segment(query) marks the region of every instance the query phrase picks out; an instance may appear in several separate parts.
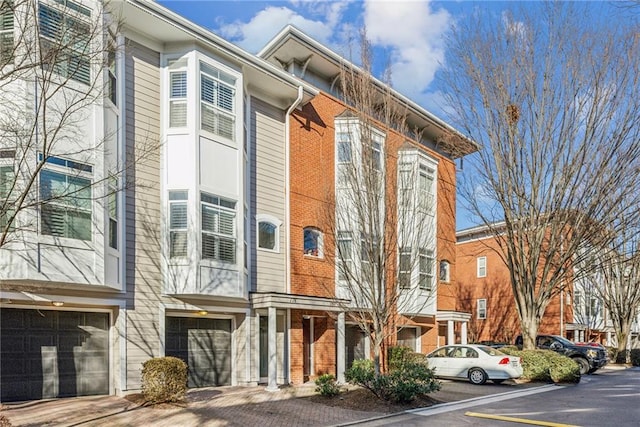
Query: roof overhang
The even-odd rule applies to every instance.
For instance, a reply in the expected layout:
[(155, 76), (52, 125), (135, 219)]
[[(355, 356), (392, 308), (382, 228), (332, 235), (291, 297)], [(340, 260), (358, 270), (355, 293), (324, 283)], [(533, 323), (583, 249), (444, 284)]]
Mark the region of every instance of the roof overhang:
[(471, 313), (452, 311), (438, 311), (436, 315), (436, 321), (453, 321), (466, 322), (470, 321), (472, 316)]
[[(309, 69), (329, 81), (335, 81), (339, 78), (342, 69), (346, 67), (359, 72), (364, 71), (340, 55), (310, 37), (294, 26), (288, 25), (261, 50), (258, 55), (276, 66), (287, 67), (293, 63), (302, 64), (304, 70)], [(413, 127), (422, 131), (424, 135), (436, 143), (438, 148), (448, 153), (451, 157), (456, 158), (478, 151), (481, 147), (475, 142), (410, 99), (391, 88), (391, 94), (394, 100), (406, 110), (407, 122)], [(376, 78), (372, 78), (374, 85), (383, 93), (388, 89), (387, 85)]]
[(281, 107), (285, 107), (298, 97), (298, 86), (303, 88), (303, 104), (307, 102), (319, 92), (314, 87), (266, 61), (246, 51), (200, 26), (175, 13), (153, 1), (137, 0), (114, 0), (107, 5), (114, 15), (124, 17), (124, 29), (137, 33), (164, 46), (174, 44), (195, 43), (205, 51), (210, 51), (241, 68), (246, 86), (258, 88), (263, 95), (278, 101)]
[(312, 310), (338, 312), (344, 311), (350, 300), (302, 295), (274, 293), (251, 293), (250, 298), (253, 308), (258, 309), (272, 307), (284, 309), (289, 309)]

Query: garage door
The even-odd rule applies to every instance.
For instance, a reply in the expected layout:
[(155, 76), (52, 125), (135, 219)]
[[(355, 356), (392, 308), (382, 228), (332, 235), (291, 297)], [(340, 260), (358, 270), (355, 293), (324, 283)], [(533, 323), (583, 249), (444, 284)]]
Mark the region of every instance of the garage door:
[(0, 398), (3, 402), (29, 400), (46, 398), (104, 394), (109, 394), (109, 363), (108, 340), (109, 314), (99, 313), (3, 308), (0, 312)]
[(189, 368), (189, 387), (221, 386), (231, 384), (231, 319), (223, 319), (189, 318), (175, 317), (166, 317), (166, 355), (177, 357), (185, 361)]

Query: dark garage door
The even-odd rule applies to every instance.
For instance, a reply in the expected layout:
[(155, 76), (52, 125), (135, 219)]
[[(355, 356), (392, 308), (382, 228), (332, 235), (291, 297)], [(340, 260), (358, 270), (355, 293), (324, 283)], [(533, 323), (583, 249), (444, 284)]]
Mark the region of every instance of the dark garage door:
[(102, 313), (2, 308), (0, 312), (0, 400), (4, 402), (87, 395), (109, 394), (109, 372), (108, 339), (109, 313)]
[(231, 384), (231, 319), (222, 319), (166, 317), (166, 355), (178, 357), (186, 362), (189, 368), (189, 387), (221, 386)]

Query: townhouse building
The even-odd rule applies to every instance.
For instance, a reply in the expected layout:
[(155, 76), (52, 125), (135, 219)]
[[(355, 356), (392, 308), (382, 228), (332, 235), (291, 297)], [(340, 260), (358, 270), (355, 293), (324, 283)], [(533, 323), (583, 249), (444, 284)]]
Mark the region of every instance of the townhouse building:
[[(457, 293), (458, 308), (472, 314), (469, 326), (469, 338), (475, 342), (487, 341), (513, 343), (520, 332), (520, 326), (510, 282), (509, 270), (499, 254), (499, 242), (484, 225), (457, 231), (458, 288)], [(540, 323), (539, 333), (560, 335), (575, 341), (585, 340), (584, 332), (587, 327), (580, 319), (576, 312), (574, 304), (581, 303), (581, 298), (573, 283), (569, 283), (564, 290), (552, 298)]]
[[(93, 93), (71, 121), (74, 128), (56, 149), (44, 150), (40, 133), (27, 154), (6, 138), (0, 144), (1, 189), (23, 180), (25, 168), (37, 165), (36, 184), (29, 193), (34, 203), (18, 212), (11, 239), (0, 248), (0, 402), (96, 394), (119, 394), (139, 390), (142, 363), (153, 357), (174, 355), (188, 362), (190, 387), (261, 384), (274, 391), (280, 385), (301, 382), (328, 371), (341, 377), (350, 360), (371, 355), (368, 339), (349, 319), (336, 288), (336, 268), (324, 258), (322, 223), (317, 213), (325, 208), (325, 192), (335, 193), (336, 147), (341, 127), (352, 125), (347, 106), (330, 87), (344, 59), (291, 26), (285, 29), (256, 57), (154, 2), (139, 0), (113, 0), (106, 5), (94, 0), (25, 0), (33, 28), (49, 43), (63, 43), (63, 32), (100, 22), (97, 40), (113, 44), (114, 49), (100, 48), (105, 57), (89, 62), (78, 51), (49, 67), (60, 94)], [(445, 136), (458, 135), (455, 130), (410, 100), (393, 91), (395, 102), (405, 104), (412, 123), (425, 129), (423, 140), (413, 141), (391, 129), (377, 128), (382, 149), (391, 153), (383, 167), (396, 170), (390, 159), (411, 158), (436, 202), (429, 216), (435, 229), (423, 266), (410, 274), (416, 285), (427, 282), (433, 294), (420, 312), (399, 313), (403, 328), (393, 340), (424, 352), (446, 342), (465, 341), (470, 314), (456, 310), (457, 268), (455, 238), (455, 159), (478, 148), (462, 138), (455, 149), (437, 143)], [(36, 74), (12, 81), (13, 91), (2, 91), (2, 115), (26, 116), (38, 129), (56, 128), (56, 122), (33, 107), (43, 98)], [(22, 40), (16, 11), (9, 9), (2, 21), (3, 49)], [(20, 103), (6, 103), (13, 95)], [(10, 201), (12, 192), (1, 194)]]

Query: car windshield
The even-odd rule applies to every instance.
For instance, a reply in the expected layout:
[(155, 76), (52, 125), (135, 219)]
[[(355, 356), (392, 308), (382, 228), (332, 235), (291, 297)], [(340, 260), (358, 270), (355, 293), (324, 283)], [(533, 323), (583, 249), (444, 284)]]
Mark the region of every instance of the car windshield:
[(494, 348), (486, 346), (477, 346), (478, 349), (491, 356), (501, 356), (506, 355), (506, 354)]
[(553, 336), (553, 338), (561, 343), (565, 346), (570, 346), (574, 345), (574, 343), (563, 337), (559, 336)]

